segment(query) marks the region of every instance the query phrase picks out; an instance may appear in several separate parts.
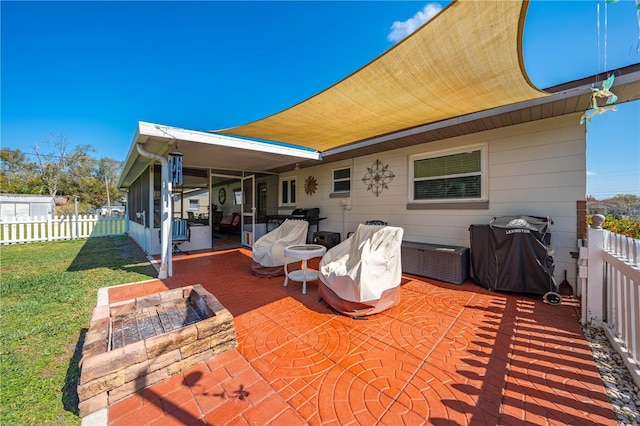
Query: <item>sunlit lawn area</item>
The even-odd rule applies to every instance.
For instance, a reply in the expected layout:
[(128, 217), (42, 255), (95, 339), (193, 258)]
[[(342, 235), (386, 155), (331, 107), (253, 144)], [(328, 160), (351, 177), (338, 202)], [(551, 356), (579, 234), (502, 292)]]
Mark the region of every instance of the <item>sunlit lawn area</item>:
[(0, 246), (0, 425), (61, 425), (80, 424), (78, 413), (76, 392), (81, 345), (96, 300), (98, 288), (155, 278), (155, 271), (137, 245), (127, 237), (104, 237), (81, 240)]

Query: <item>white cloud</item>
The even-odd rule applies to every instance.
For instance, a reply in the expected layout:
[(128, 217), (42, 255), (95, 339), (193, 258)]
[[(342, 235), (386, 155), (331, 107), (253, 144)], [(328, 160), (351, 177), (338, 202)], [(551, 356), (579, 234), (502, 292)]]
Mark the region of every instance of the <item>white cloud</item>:
[(436, 15), (438, 13), (442, 10), (442, 6), (437, 3), (429, 3), (422, 10), (418, 12), (411, 18), (405, 21), (396, 21), (392, 24), (390, 33), (387, 37), (389, 41), (396, 43), (400, 41), (413, 32)]
[(596, 176), (597, 174), (596, 172), (588, 171), (586, 172), (587, 176)]

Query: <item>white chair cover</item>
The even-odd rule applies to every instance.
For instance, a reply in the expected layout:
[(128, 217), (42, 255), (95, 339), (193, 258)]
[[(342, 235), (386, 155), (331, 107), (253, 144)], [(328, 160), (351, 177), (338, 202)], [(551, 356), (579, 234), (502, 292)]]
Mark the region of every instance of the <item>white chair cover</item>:
[(254, 262), (266, 267), (283, 266), (285, 263), (284, 248), (289, 245), (302, 244), (306, 243), (308, 228), (308, 222), (304, 220), (293, 220), (287, 219), (277, 228), (258, 239), (254, 244), (252, 248), (252, 258)]
[(401, 254), (401, 246), (403, 234), (403, 228), (388, 226), (366, 225), (360, 224), (352, 236), (331, 249), (325, 254), (320, 263), (319, 278), (324, 284), (343, 300), (360, 303), (378, 300), (384, 291), (400, 285), (402, 275)]

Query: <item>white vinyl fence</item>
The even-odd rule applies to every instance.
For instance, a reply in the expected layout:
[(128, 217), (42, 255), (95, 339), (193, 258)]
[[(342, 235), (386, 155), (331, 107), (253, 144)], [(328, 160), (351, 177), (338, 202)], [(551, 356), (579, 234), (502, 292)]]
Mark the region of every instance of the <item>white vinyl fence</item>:
[(0, 220), (0, 244), (8, 244), (45, 241), (66, 240), (73, 239), (122, 235), (126, 234), (126, 218), (122, 216), (80, 215), (76, 216), (50, 216), (44, 217), (4, 219)]
[(632, 375), (636, 384), (640, 387), (640, 240), (631, 238), (601, 229), (589, 229), (588, 247), (581, 247), (581, 256), (580, 277), (583, 285), (582, 298), (582, 321), (597, 326), (602, 326), (613, 346), (617, 349)]

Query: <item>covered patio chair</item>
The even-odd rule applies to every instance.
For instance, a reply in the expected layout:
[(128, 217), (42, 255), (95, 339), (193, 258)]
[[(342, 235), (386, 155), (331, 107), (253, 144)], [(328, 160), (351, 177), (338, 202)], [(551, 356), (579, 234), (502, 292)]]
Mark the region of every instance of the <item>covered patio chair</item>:
[(289, 263), (292, 259), (288, 262), (284, 255), (284, 248), (290, 245), (303, 244), (307, 241), (308, 223), (306, 220), (298, 220), (286, 219), (279, 227), (266, 234), (253, 243), (252, 264), (252, 272), (263, 277), (271, 277), (284, 275), (284, 268), (285, 262)]
[(328, 251), (320, 261), (319, 274), (320, 283), (318, 285), (319, 296), (335, 310), (342, 314), (355, 317), (376, 314), (397, 305), (400, 300), (400, 286), (402, 273), (401, 256), (401, 248), (403, 229), (398, 227), (360, 224), (352, 236)]

